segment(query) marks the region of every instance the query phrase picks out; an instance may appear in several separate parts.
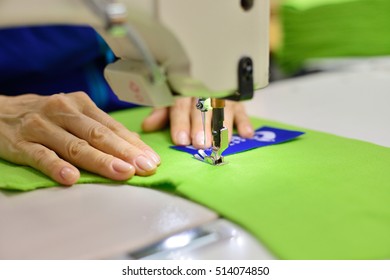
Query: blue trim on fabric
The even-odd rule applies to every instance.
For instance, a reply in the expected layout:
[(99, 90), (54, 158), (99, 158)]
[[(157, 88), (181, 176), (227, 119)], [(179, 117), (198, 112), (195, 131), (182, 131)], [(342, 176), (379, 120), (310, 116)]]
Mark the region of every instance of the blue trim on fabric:
[[(305, 133), (303, 132), (276, 128), (272, 127), (264, 126), (257, 129), (253, 138), (243, 138), (236, 134), (234, 134), (228, 148), (221, 155), (226, 156), (238, 153), (257, 148), (282, 143), (293, 139)], [(171, 146), (171, 148), (188, 153), (192, 155), (198, 154), (198, 150), (192, 146)], [(211, 155), (212, 149), (210, 148), (205, 151), (207, 155)]]

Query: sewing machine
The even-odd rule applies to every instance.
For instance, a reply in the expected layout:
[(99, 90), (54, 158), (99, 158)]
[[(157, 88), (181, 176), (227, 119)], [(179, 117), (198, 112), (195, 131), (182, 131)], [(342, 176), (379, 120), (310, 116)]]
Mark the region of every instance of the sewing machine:
[(203, 0), (152, 0), (148, 1), (72, 0), (7, 1), (3, 0), (0, 4), (0, 26), (36, 25), (45, 24), (65, 24), (90, 25), (101, 35), (119, 59), (105, 68), (105, 76), (112, 89), (120, 99), (133, 103), (150, 106), (168, 106), (173, 104), (175, 96), (183, 96), (200, 97), (197, 106), (204, 116), (209, 107), (203, 104), (210, 104), (206, 100), (210, 97), (213, 113), (212, 128), (213, 142), (213, 154), (205, 160), (214, 165), (223, 163), (222, 152), (228, 147), (228, 130), (223, 126), (225, 99), (245, 100), (252, 99), (254, 90), (268, 85), (268, 42), (269, 0), (215, 0), (211, 1)]

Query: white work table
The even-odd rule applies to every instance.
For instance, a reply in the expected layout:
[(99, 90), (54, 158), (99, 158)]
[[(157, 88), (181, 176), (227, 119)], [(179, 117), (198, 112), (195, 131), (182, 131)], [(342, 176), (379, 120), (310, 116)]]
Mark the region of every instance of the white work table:
[[(227, 221), (219, 218), (216, 213), (182, 198), (155, 190), (137, 187), (100, 185), (75, 185), (70, 188), (57, 188), (41, 189), (27, 193), (9, 192), (0, 192), (0, 259), (57, 259), (112, 258), (209, 259), (269, 259), (274, 258), (261, 245), (243, 230)], [(383, 69), (367, 69), (358, 71), (321, 73), (275, 83), (257, 93), (254, 99), (246, 104), (250, 115), (366, 141), (390, 147), (390, 130), (387, 125), (390, 120), (390, 71)]]

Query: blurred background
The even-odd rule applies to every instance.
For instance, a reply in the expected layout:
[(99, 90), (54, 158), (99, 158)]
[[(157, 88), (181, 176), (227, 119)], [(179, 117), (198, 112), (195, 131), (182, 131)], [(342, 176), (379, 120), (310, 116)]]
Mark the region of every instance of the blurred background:
[(320, 71), (338, 71), (342, 70), (359, 71), (370, 69), (390, 69), (390, 1), (386, 0), (271, 0), (270, 48), (271, 52), (271, 81), (309, 74)]

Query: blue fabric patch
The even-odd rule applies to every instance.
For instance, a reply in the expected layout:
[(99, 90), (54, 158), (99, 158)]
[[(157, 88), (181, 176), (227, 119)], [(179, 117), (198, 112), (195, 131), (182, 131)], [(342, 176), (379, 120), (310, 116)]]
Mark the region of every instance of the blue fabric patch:
[[(232, 138), (228, 148), (224, 151), (222, 155), (226, 156), (238, 153), (252, 149), (272, 145), (277, 144), (291, 140), (305, 133), (304, 132), (289, 130), (281, 129), (265, 126), (257, 129), (253, 138), (243, 138), (236, 134), (232, 136)], [(193, 155), (198, 153), (198, 150), (192, 146), (171, 146), (171, 148), (181, 151), (186, 152)], [(211, 148), (205, 150), (207, 155), (211, 155)]]

